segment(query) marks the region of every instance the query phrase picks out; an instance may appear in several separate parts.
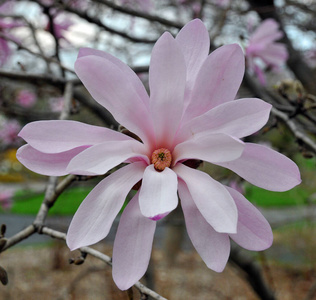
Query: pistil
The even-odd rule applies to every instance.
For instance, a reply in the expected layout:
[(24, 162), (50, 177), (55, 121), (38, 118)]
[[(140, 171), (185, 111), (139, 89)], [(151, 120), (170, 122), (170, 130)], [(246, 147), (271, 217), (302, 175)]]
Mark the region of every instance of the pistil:
[(157, 171), (163, 171), (166, 167), (170, 167), (170, 166), (172, 162), (172, 157), (171, 153), (168, 149), (164, 148), (160, 148), (160, 149), (155, 150), (152, 155), (152, 163)]

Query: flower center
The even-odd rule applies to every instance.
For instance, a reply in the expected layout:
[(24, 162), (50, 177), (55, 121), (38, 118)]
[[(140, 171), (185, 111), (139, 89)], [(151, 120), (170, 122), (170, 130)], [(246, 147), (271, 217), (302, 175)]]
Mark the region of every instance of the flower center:
[(160, 149), (155, 150), (152, 155), (152, 160), (151, 158), (152, 163), (157, 171), (163, 171), (166, 167), (170, 167), (170, 166), (172, 162), (172, 157), (171, 153), (168, 149), (164, 148), (160, 148)]

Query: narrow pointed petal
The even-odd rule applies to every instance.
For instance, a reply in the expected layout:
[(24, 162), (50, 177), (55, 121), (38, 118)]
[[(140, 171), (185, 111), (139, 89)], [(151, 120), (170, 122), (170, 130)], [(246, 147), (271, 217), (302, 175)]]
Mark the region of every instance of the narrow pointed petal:
[(20, 132), (19, 136), (25, 140), (28, 144), (39, 151), (46, 153), (57, 153), (67, 151), (80, 146), (90, 146), (109, 141), (119, 141), (130, 140), (131, 138), (123, 134), (107, 128), (90, 125), (75, 121), (67, 120), (51, 120), (47, 121), (38, 121), (27, 124)]
[(145, 142), (151, 141), (153, 136), (153, 125), (148, 108), (135, 90), (131, 82), (130, 74), (122, 71), (118, 66), (104, 57), (89, 55), (78, 58), (75, 64), (75, 70), (78, 76), (95, 100), (108, 109), (113, 116), (119, 123), (138, 136)]
[(236, 44), (222, 46), (211, 53), (202, 66), (197, 76), (192, 94), (192, 100), (188, 106), (185, 113), (184, 120), (185, 121), (189, 120), (206, 112), (212, 108), (226, 102), (234, 100), (243, 78), (245, 66), (245, 60), (244, 55), (240, 47)]
[(230, 234), (230, 237), (238, 244), (242, 247), (248, 250), (256, 251), (260, 251), (264, 250), (268, 248), (272, 245), (273, 239), (273, 235), (271, 227), (267, 221), (258, 209), (254, 206), (241, 194), (232, 188), (226, 187), (229, 192), (233, 198), (236, 204), (238, 211), (238, 215), (237, 234)]
[(198, 72), (208, 55), (210, 48), (210, 41), (208, 32), (205, 26), (201, 20), (195, 19), (190, 22), (183, 27), (179, 32), (176, 37), (176, 41), (179, 45), (183, 53), (187, 68), (188, 71), (187, 76), (187, 80), (190, 86), (191, 87), (196, 77)]
[(177, 186), (177, 175), (170, 168), (166, 168), (161, 172), (156, 171), (153, 165), (149, 165), (145, 170), (140, 191), (139, 197), (139, 201), (140, 209), (143, 215), (153, 220), (159, 220), (171, 211), (175, 209), (178, 205)]
[(149, 74), (150, 98), (150, 108), (154, 123), (157, 141), (158, 145), (168, 148), (172, 142), (179, 125), (183, 112), (185, 84), (186, 82), (186, 68), (183, 55), (179, 46), (170, 33), (165, 32), (159, 39), (153, 48), (150, 65)]
[(244, 144), (243, 142), (228, 135), (220, 133), (216, 133), (214, 134), (201, 135), (195, 138), (195, 137), (180, 144), (176, 146), (173, 152), (173, 156), (176, 164), (178, 161), (186, 159), (198, 159), (209, 162), (213, 163), (218, 162), (225, 162), (229, 161), (234, 160), (240, 157), (242, 153), (244, 148)]
[[(24, 145), (18, 149), (16, 156), (19, 161), (27, 168), (36, 173), (48, 176), (63, 176), (69, 174), (67, 167), (70, 161), (77, 155), (88, 148), (84, 146), (76, 148), (68, 151), (55, 154), (47, 153), (43, 153), (33, 148), (29, 145)], [(80, 173), (76, 173), (77, 175), (82, 174)]]
[(275, 20), (270, 18), (263, 21), (253, 33), (250, 39), (251, 44), (252, 43), (259, 43), (267, 45), (268, 44), (282, 37), (283, 33), (282, 32), (278, 30), (279, 26), (279, 25)]
[(275, 43), (271, 45), (270, 45), (260, 53), (260, 58), (268, 65), (277, 67), (281, 65), (287, 60), (288, 56), (288, 52), (285, 45), (280, 43)]
[(207, 222), (219, 233), (236, 233), (237, 225), (237, 210), (236, 205), (231, 196), (224, 186), (210, 177), (210, 176), (203, 172), (193, 169), (181, 164), (177, 164), (173, 169), (186, 184), (191, 195), (198, 209)]
[(113, 278), (117, 286), (122, 290), (126, 290), (136, 283), (146, 272), (150, 259), (153, 241), (153, 238), (156, 226), (156, 222), (144, 217), (140, 211), (138, 200), (138, 192), (135, 197), (130, 202), (125, 209), (121, 217), (114, 243), (113, 250), (113, 271), (112, 269)]
[(68, 247), (72, 250), (96, 243), (106, 237), (116, 216), (123, 205), (127, 195), (133, 186), (141, 179), (146, 166), (143, 162), (138, 162), (126, 166), (115, 172), (101, 181), (89, 194), (84, 200), (78, 209), (73, 218), (69, 227), (66, 240)]
[(230, 250), (230, 243), (228, 234), (223, 233), (219, 233), (213, 229), (211, 225), (206, 221), (197, 208), (185, 183), (181, 180), (179, 180), (179, 194), (183, 211), (188, 234), (195, 248), (207, 266), (209, 268), (217, 272), (222, 272), (228, 261)]
[(86, 56), (91, 56), (89, 55), (102, 57), (104, 58), (116, 65), (120, 70), (126, 74), (128, 74), (128, 78), (133, 87), (147, 108), (149, 107), (149, 98), (146, 89), (137, 75), (133, 70), (120, 60), (119, 59), (104, 51), (102, 51), (90, 48), (80, 48), (78, 55), (78, 58)]
[(286, 191), (301, 183), (300, 173), (296, 164), (291, 160), (285, 156), (265, 146), (249, 143), (245, 143), (245, 148), (243, 154), (237, 160), (224, 163), (218, 163), (218, 164), (231, 170), (249, 182), (259, 187), (273, 191)]
[(203, 134), (214, 133), (222, 133), (233, 136), (237, 138), (241, 138), (252, 134), (258, 131), (265, 125), (269, 118), (270, 111), (272, 106), (264, 101), (254, 98), (247, 98), (243, 99), (240, 99), (222, 104), (212, 109), (188, 123), (182, 128), (177, 140), (180, 141)]
[(71, 160), (67, 169), (68, 172), (75, 174), (79, 173), (79, 174), (83, 173), (87, 175), (99, 175), (104, 174), (114, 167), (118, 165), (126, 160), (130, 158), (137, 157), (141, 158), (145, 161), (148, 161), (148, 157), (144, 153), (144, 146), (139, 142), (135, 140), (130, 140), (126, 141), (121, 141), (109, 142), (101, 144), (96, 145), (89, 148), (78, 155)]

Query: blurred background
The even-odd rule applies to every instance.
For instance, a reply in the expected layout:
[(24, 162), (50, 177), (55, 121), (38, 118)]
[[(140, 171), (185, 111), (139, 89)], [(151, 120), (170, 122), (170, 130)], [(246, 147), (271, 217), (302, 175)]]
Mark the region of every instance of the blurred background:
[[(151, 50), (156, 40), (166, 30), (175, 35), (186, 23), (195, 18), (201, 18), (208, 29), (211, 40), (211, 51), (224, 44), (237, 43), (245, 50), (246, 72), (243, 83), (238, 93), (238, 98), (259, 97), (275, 106), (268, 123), (260, 132), (246, 139), (272, 147), (297, 162), (301, 172), (302, 183), (290, 191), (281, 193), (267, 191), (243, 182), (239, 177), (225, 169), (204, 163), (199, 167), (216, 179), (243, 192), (247, 199), (258, 207), (270, 223), (274, 232), (274, 243), (270, 249), (259, 253), (243, 250), (233, 244), (230, 262), (223, 273), (218, 274), (208, 269), (194, 249), (187, 236), (181, 211), (176, 211), (158, 223), (150, 267), (142, 282), (161, 295), (169, 299), (316, 299), (316, 175), (315, 170), (316, 132), (316, 4), (314, 0), (125, 0), (35, 0), (23, 1), (0, 1), (0, 225), (5, 224), (0, 234), (0, 281), (7, 285), (0, 285), (0, 299), (132, 299), (130, 294), (120, 291), (113, 282), (110, 267), (89, 255), (83, 265), (69, 264), (68, 259), (75, 259), (80, 253), (71, 253), (63, 242), (44, 235), (34, 234), (9, 249), (1, 241), (15, 236), (34, 222), (47, 192), (48, 178), (29, 171), (16, 160), (16, 150), (24, 143), (17, 135), (23, 126), (31, 121), (57, 119), (61, 116), (91, 124), (118, 129), (118, 125), (111, 115), (93, 100), (76, 76), (73, 67), (80, 47), (89, 47), (106, 51), (119, 58), (131, 67), (147, 87), (148, 83), (148, 68)], [(71, 219), (81, 202), (102, 177), (94, 178), (76, 177), (49, 210), (45, 225), (61, 232), (66, 232)], [(111, 257), (113, 241), (118, 222), (117, 218), (108, 237), (95, 247)], [(65, 103), (66, 87), (70, 82), (73, 87), (70, 102)], [(140, 297), (135, 289), (135, 300)], [(65, 179), (59, 178), (55, 184)]]

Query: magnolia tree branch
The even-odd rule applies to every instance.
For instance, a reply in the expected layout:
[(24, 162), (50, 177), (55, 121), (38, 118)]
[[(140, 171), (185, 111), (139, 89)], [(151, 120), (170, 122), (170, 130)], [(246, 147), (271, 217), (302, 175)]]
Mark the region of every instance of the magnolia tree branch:
[(74, 14), (90, 23), (94, 24), (98, 26), (104, 30), (108, 32), (122, 37), (133, 42), (138, 43), (142, 43), (151, 44), (155, 43), (157, 39), (151, 39), (141, 38), (127, 34), (128, 33), (113, 28), (108, 26), (105, 24), (98, 18), (94, 16), (89, 15), (86, 11), (81, 11), (72, 7), (64, 5), (61, 5), (57, 3), (53, 5), (46, 5), (41, 2), (42, 1), (36, 0), (29, 0), (36, 3), (42, 7), (42, 8), (47, 9), (54, 7)]
[(283, 121), (288, 128), (297, 139), (298, 140), (302, 142), (311, 150), (316, 154), (316, 144), (307, 134), (302, 132), (298, 127), (293, 119), (290, 119), (288, 115), (278, 110), (274, 107), (273, 107), (271, 111), (274, 116), (278, 119)]
[[(79, 250), (84, 253), (90, 254), (91, 255), (99, 259), (107, 264), (107, 265), (112, 266), (112, 258), (90, 247), (81, 247)], [(138, 282), (133, 286), (138, 289), (141, 294), (145, 294), (157, 300), (168, 300), (152, 290), (148, 288), (139, 282)], [(44, 226), (42, 229), (42, 233), (50, 236), (57, 239), (66, 240), (66, 234), (52, 229)]]
[(146, 13), (142, 11), (139, 11), (118, 5), (113, 2), (114, 1), (102, 0), (91, 0), (94, 2), (99, 3), (111, 8), (116, 11), (132, 16), (142, 18), (152, 22), (157, 22), (163, 25), (172, 27), (177, 28), (179, 29), (183, 27), (183, 24), (176, 22), (157, 16)]
[(15, 40), (0, 32), (0, 38), (4, 39), (13, 43), (18, 46), (19, 49), (24, 50), (33, 55), (34, 56), (41, 58), (47, 62), (49, 62), (57, 64), (62, 70), (67, 71), (71, 73), (74, 73), (74, 71), (63, 65), (61, 62), (54, 58), (45, 56), (40, 52), (35, 52), (21, 44), (21, 43)]
[(261, 269), (258, 264), (254, 262), (252, 258), (243, 254), (236, 248), (232, 248), (230, 255), (230, 262), (234, 264), (239, 267), (243, 271), (245, 275), (247, 280), (255, 292), (256, 292), (260, 299), (265, 300), (276, 300), (273, 290), (272, 292), (269, 287), (266, 283), (262, 275)]
[(33, 226), (35, 225), (30, 225), (28, 226), (13, 236), (11, 237), (6, 239), (6, 242), (3, 248), (1, 250), (0, 248), (0, 253), (17, 244), (26, 239), (30, 236), (36, 233), (36, 228)]
[[(299, 141), (303, 143), (311, 150), (316, 154), (316, 143), (308, 135), (303, 128), (299, 128), (295, 119), (289, 117), (286, 113), (282, 112), (273, 106), (271, 112), (275, 117), (283, 122), (297, 139)], [(256, 96), (272, 104), (277, 103), (277, 99), (273, 98), (273, 95), (267, 92), (264, 87), (260, 86), (253, 78), (246, 73), (244, 79), (244, 81), (246, 84), (255, 95)]]

